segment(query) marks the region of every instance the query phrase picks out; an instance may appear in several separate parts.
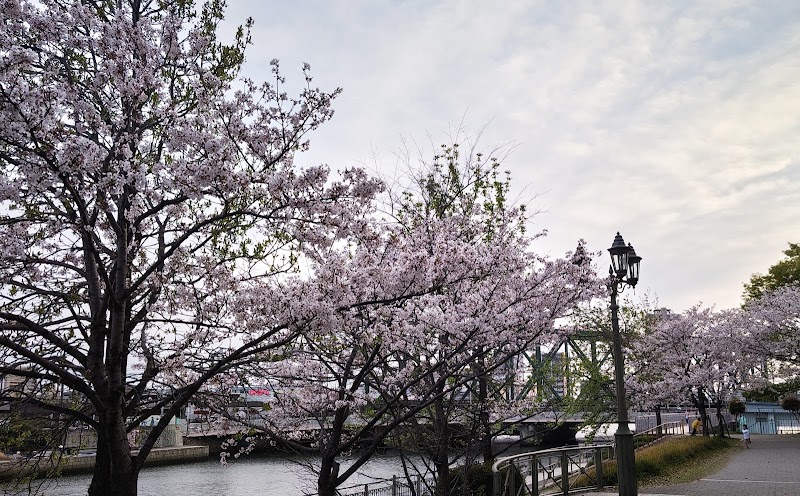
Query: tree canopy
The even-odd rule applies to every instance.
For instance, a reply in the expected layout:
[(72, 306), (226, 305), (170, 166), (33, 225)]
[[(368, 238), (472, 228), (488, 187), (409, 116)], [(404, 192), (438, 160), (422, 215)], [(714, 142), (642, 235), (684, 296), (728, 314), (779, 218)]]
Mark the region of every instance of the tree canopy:
[(653, 331), (639, 337), (633, 344), (631, 366), (634, 372), (629, 375), (628, 385), (639, 404), (654, 406), (668, 404), (681, 404), (688, 402), (698, 409), (705, 421), (707, 406), (716, 407), (718, 416), (733, 391), (742, 384), (746, 386), (752, 381), (749, 371), (757, 364), (758, 355), (746, 347), (731, 346), (741, 329), (736, 326), (737, 311), (716, 312), (712, 309), (696, 306), (681, 314), (662, 314), (656, 320)]
[[(224, 1), (213, 0), (199, 7), (187, 0), (84, 2), (5, 0), (0, 36), (0, 167), (4, 179), (0, 186), (0, 374), (20, 376), (36, 386), (38, 406), (92, 426), (98, 432), (97, 462), (89, 494), (135, 495), (137, 473), (161, 431), (195, 392), (219, 374), (256, 359), (269, 359), (270, 351), (292, 340), (313, 317), (296, 306), (304, 297), (304, 285), (287, 281), (285, 274), (298, 270), (298, 259), (324, 249), (360, 229), (380, 184), (358, 169), (345, 170), (336, 179), (325, 166), (297, 167), (295, 157), (308, 147), (307, 134), (332, 117), (331, 102), (340, 92), (314, 89), (307, 65), (303, 68), (304, 87), (290, 97), (277, 61), (272, 61), (273, 80), (260, 84), (237, 76), (248, 40), (249, 20), (229, 45), (217, 40), (215, 30), (223, 14)], [(163, 412), (162, 420), (133, 455), (126, 435), (146, 417)], [(57, 387), (68, 389), (69, 403), (47, 392)]]
[(766, 293), (777, 289), (784, 286), (800, 284), (800, 244), (790, 242), (788, 249), (783, 252), (786, 257), (770, 267), (766, 274), (754, 274), (751, 278), (749, 282), (744, 285), (745, 289), (744, 298), (747, 301), (760, 298)]
[[(277, 359), (251, 365), (248, 375), (266, 377), (283, 393), (260, 417), (270, 434), (277, 434), (289, 419), (319, 424), (321, 434), (309, 450), (320, 455), (317, 492), (321, 495), (331, 494), (366, 462), (378, 447), (410, 432), (441, 429), (424, 451), (438, 467), (439, 485), (448, 487), (451, 444), (447, 428), (453, 420), (450, 407), (463, 401), (465, 391), (509, 361), (510, 357), (535, 344), (555, 337), (554, 320), (570, 313), (577, 304), (592, 297), (596, 290), (588, 257), (579, 265), (569, 257), (551, 259), (537, 255), (519, 225), (524, 221), (523, 211), (503, 204), (495, 195), (504, 194), (506, 186), (494, 183), (496, 163), (489, 158), (484, 162), (471, 157), (459, 160), (456, 147), (445, 148), (442, 157), (449, 166), (416, 169), (418, 181), (405, 190), (400, 203), (385, 210), (391, 213), (374, 225), (373, 235), (356, 237), (348, 250), (334, 245), (317, 253), (303, 278), (308, 291), (303, 299), (304, 313), (314, 316), (315, 326), (297, 330), (302, 336)], [(346, 469), (339, 470), (339, 461), (356, 447), (362, 448)], [(488, 410), (491, 402), (474, 394), (469, 401)]]
[[(275, 59), (270, 82), (257, 83), (238, 75), (249, 40), (248, 20), (229, 45), (216, 39), (216, 29), (223, 16), (224, 1), (212, 0), (200, 6), (189, 0), (121, 1), (6, 0), (0, 30), (0, 162), (0, 375), (20, 377), (26, 386), (2, 393), (4, 401), (30, 401), (41, 409), (93, 427), (99, 439), (90, 495), (136, 495), (139, 469), (171, 419), (198, 393), (223, 395), (227, 388), (265, 376), (284, 387), (271, 419), (335, 417), (334, 427), (370, 407), (372, 427), (378, 420), (399, 425), (419, 408), (494, 369), (516, 351), (555, 334), (554, 321), (598, 289), (587, 274), (589, 261), (538, 256), (524, 230), (525, 212), (506, 203), (508, 184), (498, 179), (496, 160), (468, 155), (463, 171), (456, 147), (443, 150), (422, 175), (416, 192), (402, 197), (390, 217), (377, 215), (374, 201), (384, 184), (356, 167), (333, 174), (326, 165), (300, 167), (296, 161), (309, 145), (307, 135), (333, 116), (332, 103), (340, 91), (315, 89), (307, 64), (294, 97)], [(331, 494), (349, 473), (338, 474), (336, 460), (354, 444), (334, 430), (319, 442), (327, 472), (318, 485), (321, 494)], [(135, 451), (127, 435), (154, 413), (162, 417)]]

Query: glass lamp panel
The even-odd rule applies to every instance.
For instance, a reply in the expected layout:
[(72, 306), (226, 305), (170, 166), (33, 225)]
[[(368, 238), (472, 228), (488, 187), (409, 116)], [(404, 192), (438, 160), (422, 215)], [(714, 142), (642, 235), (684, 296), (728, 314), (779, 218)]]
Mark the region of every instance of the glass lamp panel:
[(617, 277), (620, 278), (624, 277), (628, 271), (628, 254), (629, 250), (619, 232), (618, 232), (611, 247), (607, 250), (610, 252), (612, 264), (612, 268)]
[(639, 277), (640, 264), (642, 257), (638, 256), (632, 246), (629, 243), (628, 262), (628, 281), (631, 286), (635, 286), (638, 281)]

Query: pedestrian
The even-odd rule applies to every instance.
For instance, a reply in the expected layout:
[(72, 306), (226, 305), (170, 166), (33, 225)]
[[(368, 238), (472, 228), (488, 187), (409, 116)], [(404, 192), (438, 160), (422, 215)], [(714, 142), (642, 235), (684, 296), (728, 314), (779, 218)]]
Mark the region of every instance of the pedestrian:
[(697, 434), (701, 426), (701, 422), (700, 417), (698, 417), (692, 422), (691, 427), (692, 427), (691, 434), (693, 436)]
[(747, 424), (743, 424), (742, 431), (742, 440), (740, 440), (740, 444), (742, 441), (748, 450), (751, 443), (751, 438), (749, 430)]

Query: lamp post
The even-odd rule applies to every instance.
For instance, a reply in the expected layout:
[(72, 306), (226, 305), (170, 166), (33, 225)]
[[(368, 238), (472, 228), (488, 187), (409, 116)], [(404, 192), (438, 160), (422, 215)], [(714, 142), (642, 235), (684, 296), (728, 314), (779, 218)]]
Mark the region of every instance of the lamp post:
[(624, 383), (624, 360), (619, 326), (617, 296), (624, 288), (623, 284), (634, 287), (638, 281), (641, 257), (637, 256), (633, 248), (630, 244), (626, 246), (624, 241), (618, 231), (612, 245), (609, 249), (612, 263), (610, 268), (612, 340), (618, 415), (618, 425), (615, 435), (615, 447), (617, 462), (617, 469), (619, 496), (637, 496), (638, 492), (635, 471), (635, 460), (633, 442), (633, 433), (630, 429), (629, 424)]

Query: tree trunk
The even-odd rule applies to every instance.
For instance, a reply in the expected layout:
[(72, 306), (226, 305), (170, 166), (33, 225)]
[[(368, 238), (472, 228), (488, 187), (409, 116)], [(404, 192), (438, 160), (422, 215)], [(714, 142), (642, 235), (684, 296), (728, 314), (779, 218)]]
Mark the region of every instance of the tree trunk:
[(88, 492), (88, 496), (137, 496), (138, 486), (138, 476), (140, 465), (137, 459), (132, 457), (121, 412), (117, 416), (108, 411), (102, 424), (105, 428), (99, 430), (94, 473)]
[(114, 463), (107, 447), (98, 442), (95, 469), (88, 492), (88, 496), (137, 496), (138, 486), (138, 468), (129, 456), (128, 461), (122, 460), (118, 463)]
[(331, 456), (323, 456), (321, 462), (320, 473), (318, 479), (318, 496), (335, 496), (336, 492), (336, 479), (338, 478), (339, 464)]
[(721, 438), (725, 436), (726, 428), (723, 415), (721, 411), (721, 403), (718, 402), (716, 405), (716, 415), (718, 423), (718, 431), (717, 436)]
[[(483, 357), (481, 358), (479, 367), (479, 379), (478, 398), (480, 417), (480, 433), (481, 437), (480, 442), (484, 466), (492, 463), (494, 455), (492, 447), (492, 429), (488, 407), (488, 377), (485, 370)], [(491, 496), (493, 488), (486, 484), (484, 491), (484, 496)]]
[(95, 467), (91, 483), (88, 492), (89, 496), (105, 494), (106, 491), (110, 490), (111, 484), (111, 468), (110, 455), (108, 451), (107, 444), (103, 436), (98, 431), (97, 445), (95, 459)]
[[(322, 450), (320, 464), (320, 471), (317, 482), (318, 490), (318, 496), (335, 496), (336, 492), (336, 488), (339, 483), (339, 470), (340, 466), (336, 459), (342, 439), (345, 422), (349, 415), (349, 408), (345, 407), (341, 407), (336, 409), (330, 426), (326, 429), (320, 428), (319, 443)], [(324, 426), (324, 419), (320, 424)]]
[(110, 479), (106, 478), (99, 480), (94, 476), (88, 492), (88, 496), (137, 496), (138, 487), (138, 471), (132, 470), (113, 470)]
[(706, 407), (706, 397), (704, 392), (702, 388), (699, 388), (698, 395), (698, 410), (700, 415), (702, 428), (703, 431), (702, 436), (710, 436), (709, 429), (710, 423), (708, 419)]
[(435, 453), (434, 462), (437, 477), (436, 482), (435, 494), (439, 496), (449, 495), (450, 489), (449, 444), (450, 437), (448, 419), (445, 412), (444, 399), (440, 393), (434, 404), (435, 413), (434, 424)]

